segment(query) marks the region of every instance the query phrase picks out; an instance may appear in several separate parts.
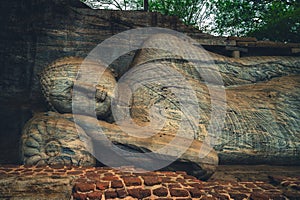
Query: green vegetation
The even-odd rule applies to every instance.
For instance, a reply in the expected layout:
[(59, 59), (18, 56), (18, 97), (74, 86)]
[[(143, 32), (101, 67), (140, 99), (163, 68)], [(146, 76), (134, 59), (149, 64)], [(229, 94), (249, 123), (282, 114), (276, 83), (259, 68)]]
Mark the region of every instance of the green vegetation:
[[(262, 40), (268, 39), (273, 41), (296, 42), (300, 42), (300, 0), (149, 0), (149, 11), (155, 11), (167, 15), (177, 15), (186, 25), (192, 25), (206, 32), (216, 35), (247, 36), (252, 36)], [(128, 10), (143, 10), (143, 0), (80, 0), (93, 8)]]
[[(165, 15), (178, 16), (185, 24), (200, 27), (203, 29), (207, 24), (203, 23), (206, 19), (207, 20), (210, 14), (210, 0), (153, 0), (149, 0), (149, 12), (159, 12)], [(129, 10), (143, 10), (143, 0), (80, 0), (85, 3), (94, 9), (108, 9)]]
[(159, 12), (166, 15), (175, 15), (182, 19), (185, 24), (199, 26), (203, 28), (201, 22), (208, 18), (210, 13), (210, 5), (209, 0), (184, 0), (186, 1), (178, 0), (154, 0), (150, 2), (149, 6), (150, 4), (149, 10)]
[(143, 0), (79, 0), (94, 9), (109, 9), (126, 10), (141, 10), (143, 7)]
[(277, 41), (300, 42), (300, 0), (243, 0), (239, 1), (233, 0), (213, 0), (214, 8), (210, 11), (214, 14), (215, 20), (215, 27), (211, 32), (222, 35), (224, 34), (238, 36), (251, 36), (256, 37), (259, 39), (267, 39)]

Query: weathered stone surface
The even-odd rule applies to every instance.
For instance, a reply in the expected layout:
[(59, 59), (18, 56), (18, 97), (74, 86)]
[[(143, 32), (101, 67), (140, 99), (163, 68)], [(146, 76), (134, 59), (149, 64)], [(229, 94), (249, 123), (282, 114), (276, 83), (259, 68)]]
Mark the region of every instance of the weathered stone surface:
[(290, 179), (286, 177), (291, 177), (291, 179), (296, 178), (300, 172), (300, 166), (285, 166), (263, 165), (219, 165), (217, 172), (210, 178), (210, 181), (222, 182), (223, 181), (229, 182), (234, 181), (250, 182), (245, 184), (245, 187), (254, 189), (257, 188), (256, 184), (249, 183), (254, 180), (266, 182), (270, 182), (273, 185), (278, 186)]
[(300, 111), (299, 102), (300, 88), (299, 75), (295, 76), (286, 76), (279, 78), (275, 78), (269, 81), (252, 85), (234, 87), (226, 90), (227, 94), (227, 111), (225, 121), (225, 125), (214, 148), (219, 152), (220, 158), (224, 163), (260, 163), (281, 164), (285, 165), (289, 163), (299, 164), (300, 146), (300, 139), (299, 134), (300, 126), (299, 115)]
[[(94, 10), (87, 7), (84, 3), (73, 0), (34, 1), (29, 1), (23, 2), (19, 0), (13, 0), (8, 2), (2, 2), (0, 7), (2, 15), (0, 21), (3, 26), (1, 30), (1, 60), (6, 60), (3, 64), (3, 73), (1, 73), (1, 89), (5, 91), (3, 95), (11, 97), (17, 95), (23, 97), (25, 92), (28, 97), (31, 92), (36, 95), (40, 95), (40, 91), (37, 74), (41, 72), (45, 67), (58, 58), (69, 56), (76, 56), (85, 57), (93, 48), (104, 40), (116, 34), (133, 28), (137, 28), (146, 26), (151, 27), (159, 27), (172, 28), (182, 32), (185, 30), (199, 37), (210, 37), (198, 30), (188, 28), (176, 16), (164, 16), (159, 13), (153, 13), (137, 11), (123, 12), (112, 10)], [(122, 61), (118, 60), (114, 63), (114, 67), (119, 69), (115, 71), (120, 76), (125, 72), (132, 59), (132, 54), (128, 56), (124, 56)], [(127, 63), (123, 66), (118, 63)], [(38, 98), (36, 96), (31, 98)]]
[(206, 82), (213, 81), (220, 78), (219, 75), (220, 75), (225, 86), (231, 86), (256, 83), (271, 80), (272, 78), (290, 75), (295, 75), (300, 73), (300, 57), (274, 56), (263, 56), (243, 57), (239, 59), (231, 58), (207, 51), (202, 47), (196, 48), (191, 41), (191, 47), (185, 42), (186, 38), (181, 38), (165, 34), (158, 34), (150, 37), (144, 42), (143, 47), (147, 47), (137, 51), (132, 66), (139, 66), (151, 62), (152, 64), (163, 63), (167, 63), (168, 66), (178, 71), (183, 75), (188, 78)]
[[(98, 121), (97, 119), (87, 116), (67, 114), (60, 114), (52, 112), (43, 113), (51, 118), (63, 118), (72, 121), (76, 121), (77, 125), (81, 127), (89, 137), (93, 140), (94, 146), (94, 155), (101, 160), (99, 161), (110, 166), (118, 167), (135, 165), (138, 168), (147, 168), (152, 159), (156, 160), (158, 162), (167, 162), (170, 160), (177, 161), (166, 167), (167, 170), (184, 171), (201, 179), (206, 179), (210, 177), (216, 169), (218, 162), (218, 157), (215, 151), (206, 144), (196, 140), (192, 140), (189, 147), (182, 146), (181, 142), (185, 141), (187, 138), (177, 137), (180, 141), (177, 143), (170, 143), (174, 138), (174, 134), (169, 134), (169, 131), (163, 130), (148, 138), (135, 137), (122, 130), (119, 126), (102, 121)], [(148, 152), (156, 152), (164, 147), (167, 146), (169, 150), (162, 154), (159, 153), (151, 155), (145, 154)], [(125, 149), (125, 153), (119, 152), (114, 152), (114, 147)], [(126, 130), (133, 134), (137, 130), (131, 127), (127, 127)], [(183, 151), (182, 154), (176, 155), (177, 151)], [(130, 182), (125, 181), (125, 184), (131, 184), (130, 180), (127, 180)], [(114, 176), (113, 179), (106, 179), (110, 181), (116, 180)], [(105, 176), (103, 180), (110, 177), (111, 176)], [(136, 181), (132, 184), (141, 184)], [(132, 152), (138, 153), (132, 155)]]
[[(163, 130), (148, 138), (141, 138), (132, 136), (120, 130), (118, 126), (99, 121), (98, 124), (102, 129), (110, 141), (129, 151), (136, 151), (142, 153), (143, 157), (141, 160), (135, 160), (138, 159), (129, 155), (116, 155), (118, 159), (117, 161), (122, 161), (123, 157), (124, 157), (128, 160), (123, 162), (125, 166), (133, 163), (139, 167), (147, 166), (152, 159), (163, 162), (170, 159), (176, 161), (165, 169), (179, 171), (177, 170), (185, 171), (190, 174), (195, 176), (200, 179), (206, 179), (210, 177), (216, 169), (218, 162), (218, 157), (215, 151), (206, 144), (196, 140), (192, 140), (189, 144), (190, 146), (186, 147), (182, 146), (187, 139), (179, 136), (175, 137), (178, 139), (176, 144), (170, 142), (174, 138), (174, 134), (171, 134), (167, 131)], [(89, 128), (93, 125), (93, 119), (82, 116), (79, 115), (77, 123), (81, 125), (84, 129)], [(92, 131), (88, 131), (93, 140), (101, 141), (103, 146), (103, 137), (99, 135), (99, 132)], [(159, 150), (167, 146), (168, 150), (164, 154), (160, 154)], [(135, 129), (131, 127), (127, 127), (126, 130), (130, 130), (129, 133), (134, 133)], [(147, 154), (143, 154), (148, 152), (159, 152), (155, 155), (150, 156)], [(95, 149), (95, 152), (99, 152), (101, 149)], [(176, 153), (182, 151), (182, 155)], [(90, 124), (89, 127), (85, 124)], [(112, 161), (111, 164), (115, 164)]]
[(239, 59), (230, 58), (222, 56), (215, 54), (210, 54), (212, 58), (215, 65), (216, 65), (222, 76), (225, 86), (232, 86), (248, 84), (253, 84), (261, 82), (265, 82), (270, 80), (274, 78), (286, 76), (291, 75), (295, 75), (300, 74), (300, 57), (274, 56), (263, 56), (247, 57), (243, 57)]
[[(43, 70), (40, 76), (40, 80), (43, 93), (52, 110), (62, 113), (72, 113), (72, 97), (73, 86), (76, 79), (77, 75), (82, 76), (87, 73), (89, 74), (90, 80), (80, 80), (81, 82), (76, 84), (78, 93), (76, 93), (78, 103), (77, 107), (82, 113), (89, 114), (90, 108), (92, 105), (88, 104), (89, 101), (95, 101), (95, 111), (91, 113), (96, 115), (101, 118), (107, 118), (110, 112), (111, 99), (113, 96), (113, 92), (116, 82), (111, 72), (99, 63), (90, 61), (85, 61), (81, 58), (69, 57), (71, 58), (63, 58), (56, 61)], [(93, 75), (97, 75), (99, 72), (99, 76), (95, 81), (91, 80)], [(82, 82), (84, 81), (90, 81), (88, 82)]]
[(16, 200), (20, 199), (29, 200), (47, 200), (51, 199), (56, 200), (70, 199), (72, 193), (72, 189), (73, 183), (74, 178), (70, 177), (59, 177), (53, 178), (46, 175), (34, 176), (36, 177), (30, 176), (31, 177), (26, 176), (22, 177), (22, 175), (18, 175), (18, 176), (6, 178), (0, 178), (0, 199), (9, 199)]
[[(140, 80), (147, 80), (147, 82), (133, 92), (131, 112), (134, 122), (142, 126), (150, 126), (156, 128), (151, 123), (157, 124), (162, 123), (161, 127), (157, 125), (158, 129), (162, 128), (174, 133), (183, 126), (183, 122), (189, 122), (183, 128), (188, 131), (181, 134), (185, 137), (191, 137), (203, 141), (209, 137), (211, 144), (219, 154), (221, 163), (238, 163), (299, 164), (300, 148), (300, 119), (299, 98), (300, 92), (299, 71), (300, 61), (299, 57), (275, 57), (245, 58), (238, 60), (211, 54), (202, 53), (200, 57), (196, 55), (191, 55), (200, 65), (200, 70), (195, 64), (187, 62), (183, 56), (180, 60), (179, 54), (172, 56), (172, 52), (156, 50), (166, 46), (182, 48), (182, 40), (161, 34), (152, 37), (145, 43), (146, 47), (151, 46), (155, 49), (143, 49), (136, 55), (132, 71), (135, 76), (129, 77), (129, 81)], [(189, 113), (181, 105), (190, 105)], [(207, 68), (214, 67), (207, 71), (202, 71), (201, 66)], [(196, 97), (195, 102), (191, 97), (193, 91)], [(164, 43), (167, 38), (171, 38), (169, 43)], [(175, 49), (184, 54), (186, 49), (181, 50)], [(215, 124), (215, 129), (211, 129), (211, 123)], [(217, 112), (217, 116), (212, 116), (213, 111)], [(222, 79), (227, 87), (223, 88)], [(200, 114), (199, 119), (195, 118), (196, 114)], [(205, 77), (201, 76), (201, 72), (204, 72)], [(212, 99), (216, 100), (214, 105)], [(210, 130), (221, 130), (214, 132)], [(168, 77), (166, 82), (164, 77)]]
[(89, 137), (85, 135), (84, 131), (73, 123), (61, 117), (54, 117), (38, 114), (31, 119), (24, 127), (21, 141), (22, 159), (23, 163), (27, 165), (72, 165), (93, 166), (96, 162), (94, 157), (92, 157), (90, 153), (93, 149), (91, 141)]
[[(204, 44), (231, 45), (236, 45), (225, 38), (215, 38), (198, 30), (187, 27), (174, 16), (164, 16), (158, 13), (134, 11), (126, 12), (103, 10), (92, 10), (77, 0), (29, 1), (13, 0), (9, 1), (1, 1), (0, 9), (2, 14), (0, 20), (2, 26), (1, 30), (0, 57), (2, 64), (0, 76), (1, 100), (3, 98), (0, 115), (1, 139), (2, 143), (0, 149), (1, 153), (0, 162), (5, 163), (19, 163), (16, 145), (19, 141), (19, 136), (24, 123), (31, 118), (31, 112), (46, 111), (39, 85), (38, 75), (48, 65), (55, 60), (62, 57), (75, 56), (85, 57), (91, 49), (108, 37), (126, 30), (145, 26), (170, 28), (191, 36)], [(213, 60), (220, 68), (226, 85), (245, 84), (255, 83), (257, 81), (266, 81), (278, 76), (294, 74), (299, 74), (299, 64), (298, 58), (286, 57), (255, 57), (236, 59), (232, 59), (216, 56)], [(119, 78), (127, 71), (135, 52), (131, 52), (118, 59), (110, 66)], [(262, 49), (256, 52), (256, 48), (252, 48), (252, 53), (258, 54), (262, 53)], [(296, 162), (294, 158), (286, 159), (291, 163)], [(118, 43), (113, 53), (117, 52)], [(149, 36), (143, 34), (144, 38)]]

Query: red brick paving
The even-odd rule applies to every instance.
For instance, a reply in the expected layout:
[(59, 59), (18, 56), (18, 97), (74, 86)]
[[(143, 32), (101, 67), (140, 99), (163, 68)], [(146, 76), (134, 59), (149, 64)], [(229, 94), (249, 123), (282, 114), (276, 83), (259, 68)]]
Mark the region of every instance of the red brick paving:
[(49, 177), (56, 176), (75, 176), (75, 181), (73, 186), (72, 195), (74, 200), (101, 199), (101, 200), (112, 199), (160, 199), (164, 200), (171, 199), (175, 200), (186, 199), (199, 199), (203, 200), (218, 199), (224, 200), (237, 199), (257, 200), (272, 199), (276, 200), (295, 199), (300, 199), (300, 174), (298, 177), (276, 176), (270, 176), (270, 181), (219, 181), (217, 180), (204, 182), (186, 174), (185, 172), (160, 172), (138, 173), (130, 171), (124, 172), (114, 169), (106, 168), (84, 167), (38, 167), (16, 166), (0, 166), (0, 179), (13, 176), (30, 176), (48, 175)]

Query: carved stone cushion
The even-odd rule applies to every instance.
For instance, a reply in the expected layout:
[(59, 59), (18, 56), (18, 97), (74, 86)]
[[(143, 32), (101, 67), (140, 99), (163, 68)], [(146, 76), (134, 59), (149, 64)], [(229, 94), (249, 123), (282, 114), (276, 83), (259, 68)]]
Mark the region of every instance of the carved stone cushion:
[(37, 114), (24, 126), (21, 141), (21, 154), (23, 163), (27, 165), (63, 165), (86, 166), (94, 166), (96, 162), (95, 158), (91, 154), (93, 147), (90, 139), (80, 127), (68, 120), (58, 116), (53, 117), (46, 114)]
[[(51, 109), (51, 110), (63, 113), (72, 113), (72, 103), (74, 82), (80, 79), (80, 83), (77, 83), (76, 86), (78, 101), (77, 107), (80, 112), (85, 112), (89, 115), (96, 115), (100, 118), (105, 118), (110, 115), (110, 108), (111, 100), (116, 83), (116, 81), (110, 70), (104, 68), (101, 64), (93, 61), (84, 61), (84, 59), (75, 57), (67, 57), (58, 60), (47, 66), (41, 74), (40, 80), (42, 91)], [(98, 73), (103, 70), (102, 76), (97, 77), (97, 82), (86, 80), (82, 81), (80, 77), (84, 76), (80, 73), (88, 73), (89, 77)], [(88, 104), (88, 102), (93, 102), (95, 105)], [(91, 106), (93, 110), (91, 111)]]
[[(22, 159), (25, 165), (95, 165), (95, 160), (89, 152), (93, 152), (98, 161), (108, 166), (112, 167), (133, 166), (151, 171), (153, 166), (155, 171), (158, 163), (167, 163), (156, 169), (162, 169), (176, 171), (186, 171), (188, 174), (193, 175), (200, 179), (207, 179), (215, 172), (218, 162), (218, 157), (215, 151), (206, 144), (196, 140), (192, 140), (188, 142), (188, 146), (183, 146), (186, 142), (186, 138), (180, 137), (176, 138), (177, 143), (173, 142), (175, 135), (166, 130), (159, 132), (151, 137), (145, 138), (134, 137), (120, 129), (117, 125), (98, 120), (92, 117), (82, 115), (62, 114), (51, 112), (37, 115), (28, 122), (24, 128), (22, 138)], [(129, 127), (131, 133), (138, 131), (131, 127)], [(168, 149), (160, 151), (164, 148)], [(176, 152), (183, 152), (178, 154)]]

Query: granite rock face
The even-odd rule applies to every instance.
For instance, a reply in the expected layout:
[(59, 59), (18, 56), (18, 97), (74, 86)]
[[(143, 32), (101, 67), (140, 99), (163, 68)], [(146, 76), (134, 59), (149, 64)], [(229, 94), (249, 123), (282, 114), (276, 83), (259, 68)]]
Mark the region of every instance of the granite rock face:
[(220, 158), (224, 163), (274, 163), (278, 164), (299, 163), (300, 147), (300, 123), (299, 117), (300, 109), (299, 105), (300, 85), (300, 75), (294, 75), (292, 76), (284, 76), (279, 78), (275, 78), (269, 81), (255, 84), (245, 85), (228, 88), (226, 91), (227, 95), (227, 111), (225, 121), (225, 125), (214, 148), (219, 152)]
[[(168, 65), (180, 72), (184, 76), (189, 79), (194, 79), (202, 82), (206, 82), (216, 84), (215, 80), (219, 79), (221, 74), (222, 84), (227, 87), (232, 86), (257, 83), (269, 81), (273, 78), (291, 75), (296, 75), (300, 73), (300, 61), (299, 57), (283, 56), (260, 56), (244, 57), (237, 59), (224, 56), (207, 51), (202, 47), (194, 46), (195, 41), (185, 42), (188, 38), (162, 34), (158, 34), (150, 37), (144, 42), (142, 50), (137, 51), (131, 66), (141, 66), (144, 64), (151, 62), (154, 64), (168, 62)], [(210, 79), (205, 79), (205, 76), (210, 76)], [(206, 68), (210, 70), (205, 70)]]
[(96, 160), (91, 154), (93, 148), (92, 143), (89, 137), (85, 135), (84, 131), (73, 123), (61, 117), (50, 117), (46, 115), (40, 114), (35, 116), (29, 121), (27, 123), (23, 129), (23, 132), (21, 140), (21, 154), (23, 163), (27, 165), (36, 165), (40, 166), (49, 165), (64, 165), (87, 166), (93, 166), (96, 164)]
[[(98, 120), (92, 117), (82, 115), (62, 114), (52, 112), (48, 112), (40, 115), (30, 121), (24, 129), (22, 143), (24, 159), (25, 164), (49, 165), (52, 164), (94, 165), (94, 160), (89, 153), (90, 151), (102, 164), (112, 167), (132, 166), (147, 170), (152, 170), (152, 167), (157, 168), (161, 163), (161, 168), (168, 170), (179, 170), (184, 171), (200, 179), (206, 180), (214, 173), (218, 164), (218, 157), (215, 151), (206, 144), (196, 140), (192, 140), (188, 141), (189, 146), (183, 146), (186, 142), (187, 138), (178, 137), (174, 139), (174, 135), (169, 131), (163, 130), (148, 138), (142, 138), (131, 136), (138, 131), (131, 127), (127, 127), (126, 132), (120, 129), (117, 125)], [(48, 142), (37, 142), (43, 140)], [(171, 141), (176, 139), (176, 143)], [(78, 131), (74, 130), (75, 126)], [(84, 140), (84, 143), (80, 140)]]
[[(186, 52), (174, 55), (169, 52), (158, 50), (165, 40), (171, 37), (171, 45), (182, 42), (172, 36), (160, 34), (150, 38), (144, 45), (152, 45), (154, 49), (144, 48), (137, 53), (129, 71), (119, 79), (118, 89), (114, 95), (113, 90), (116, 83), (111, 73), (106, 75), (107, 79), (102, 82), (107, 87), (101, 87), (99, 96), (96, 87), (95, 100), (103, 95), (103, 88), (109, 88), (108, 93), (109, 101), (99, 105), (96, 110), (104, 110), (102, 117), (107, 116), (110, 111), (116, 120), (116, 124), (111, 124), (86, 116), (79, 116), (74, 120), (71, 115), (61, 115), (66, 119), (76, 122), (97, 145), (93, 150), (100, 157), (111, 155), (117, 159), (105, 158), (103, 163), (110, 166), (129, 165), (138, 161), (141, 168), (152, 160), (151, 156), (147, 158), (137, 157), (130, 154), (119, 155), (114, 152), (101, 151), (101, 147), (108, 149), (109, 145), (118, 146), (131, 152), (153, 152), (167, 145), (171, 150), (156, 154), (155, 160), (167, 161), (174, 159), (173, 152), (180, 151), (186, 146), (181, 141), (187, 140), (191, 141), (187, 149), (183, 150), (183, 155), (172, 165), (177, 171), (180, 165), (184, 166), (191, 165), (191, 174), (204, 179), (212, 174), (218, 162), (218, 156), (209, 148), (213, 147), (219, 154), (222, 163), (264, 163), (283, 164), (287, 162), (298, 163), (299, 151), (299, 109), (297, 105), (299, 93), (299, 78), (298, 71), (299, 59), (291, 57), (285, 58), (267, 57), (261, 60), (256, 58), (236, 60), (204, 52), (202, 56), (193, 55), (188, 59), (184, 57)], [(46, 99), (53, 105), (62, 105), (55, 108), (67, 108), (61, 112), (70, 112), (72, 98), (71, 93), (80, 59), (69, 58), (58, 61), (44, 71), (41, 81)], [(89, 110), (91, 105), (85, 103), (88, 99), (81, 99), (82, 110)], [(97, 133), (99, 125), (109, 140), (105, 140), (102, 135)], [(178, 143), (169, 143), (175, 138), (180, 138)], [(89, 75), (97, 70), (91, 66)], [(60, 114), (50, 114), (50, 116), (61, 118)], [(127, 117), (132, 117), (132, 121), (123, 121)], [(219, 63), (226, 62), (227, 68)], [(232, 69), (234, 73), (229, 73), (228, 69)], [(89, 85), (83, 82), (79, 86)], [(71, 65), (70, 71), (65, 67)], [(128, 137), (131, 133), (136, 137)], [(113, 96), (114, 102), (110, 101)], [(199, 158), (201, 154), (205, 155)]]
[(20, 199), (25, 200), (49, 200), (47, 199), (56, 200), (61, 200), (66, 199), (64, 200), (70, 199), (72, 188), (73, 177), (69, 176), (60, 177), (56, 176), (52, 176), (48, 174), (44, 175), (22, 177), (23, 173), (21, 175), (13, 177), (7, 177), (0, 180), (1, 192), (0, 190), (1, 199), (9, 199), (16, 200)]
[[(1, 143), (0, 148), (0, 163), (19, 163), (19, 150), (18, 146), (20, 139), (23, 126), (36, 112), (43, 112), (47, 111), (47, 105), (43, 96), (38, 75), (49, 65), (54, 61), (60, 58), (73, 56), (78, 57), (86, 57), (91, 50), (104, 40), (116, 34), (134, 28), (147, 27), (162, 27), (169, 28), (183, 32), (185, 31), (198, 36), (207, 35), (187, 27), (175, 16), (164, 16), (158, 13), (154, 13), (139, 11), (130, 11), (96, 10), (91, 9), (79, 0), (55, 0), (49, 1), (45, 0), (35, 1), (10, 0), (12, 1), (0, 1), (0, 11), (1, 15), (0, 20), (1, 25), (0, 36), (0, 59), (2, 63), (0, 73), (0, 102), (1, 106), (0, 113), (0, 127), (1, 131), (0, 138)], [(113, 62), (112, 65), (119, 78), (126, 71), (134, 55), (134, 52), (129, 52)], [(113, 51), (113, 55), (118, 49), (119, 44), (115, 44), (117, 48)]]
[[(92, 113), (93, 105), (89, 102), (96, 102), (95, 110), (98, 117), (107, 118), (108, 114), (111, 110), (110, 106), (115, 103), (117, 107), (123, 105), (118, 102), (112, 102), (116, 83), (112, 74), (98, 63), (76, 58), (63, 58), (55, 62), (46, 68), (41, 75), (41, 83), (43, 93), (52, 110), (62, 113), (71, 113), (72, 109), (76, 114), (67, 114), (63, 115), (51, 112), (39, 115), (34, 118), (25, 126), (22, 138), (22, 152), (24, 163), (30, 165), (89, 165), (92, 159), (87, 152), (92, 152), (99, 161), (108, 166), (119, 167), (132, 165), (147, 170), (169, 169), (176, 170), (184, 170), (201, 179), (206, 179), (210, 177), (216, 169), (218, 162), (218, 157), (215, 151), (203, 142), (195, 140), (193, 130), (195, 129), (189, 118), (183, 119), (184, 125), (190, 128), (178, 127), (171, 129), (169, 125), (161, 129), (147, 130), (145, 131), (133, 124), (110, 124), (92, 117), (87, 117)], [(116, 111), (111, 113), (118, 119), (123, 117), (120, 112)], [(123, 93), (130, 98), (130, 96), (122, 87), (117, 91)], [(82, 139), (86, 149), (79, 144)], [(102, 77), (98, 78), (99, 71), (103, 72)], [(193, 116), (193, 114), (187, 113), (186, 117)], [(88, 135), (93, 141), (93, 146), (88, 137)], [(76, 135), (76, 129), (73, 127), (78, 128), (78, 135)], [(136, 72), (134, 76), (140, 76)], [(39, 136), (33, 133), (39, 132)], [(40, 144), (44, 139), (45, 143)], [(67, 136), (62, 137), (63, 133)], [(68, 152), (64, 152), (67, 148)], [(36, 129), (34, 125), (36, 122)]]
[(113, 93), (116, 83), (115, 79), (111, 72), (99, 63), (91, 61), (85, 61), (81, 58), (70, 57), (68, 58), (63, 58), (56, 61), (43, 70), (40, 76), (40, 79), (42, 91), (51, 109), (61, 113), (72, 113), (72, 98), (74, 82), (76, 81), (76, 77), (82, 75), (81, 73), (88, 73), (91, 80), (94, 73), (103, 73), (100, 78), (95, 79), (95, 81), (84, 82), (78, 83), (77, 91), (79, 92), (77, 101), (79, 102), (81, 112), (88, 114), (89, 109), (92, 105), (87, 104), (90, 100), (88, 99), (92, 99), (95, 105), (95, 109), (94, 113), (100, 118), (107, 118), (110, 113), (111, 98), (113, 97)]
[[(184, 57), (186, 49), (177, 50), (182, 47), (181, 40), (165, 35), (157, 35), (144, 43), (153, 47), (140, 50), (135, 57), (134, 66), (131, 70), (136, 75), (128, 78), (133, 82), (139, 77), (139, 81), (148, 80), (145, 84), (133, 92), (131, 114), (136, 123), (148, 126), (154, 118), (159, 122), (163, 121), (162, 129), (177, 130), (182, 125), (182, 121), (189, 121), (190, 126), (185, 126), (188, 131), (184, 133), (184, 137), (191, 137), (203, 141), (209, 138), (210, 143), (219, 154), (221, 163), (259, 163), (286, 164), (290, 162), (299, 165), (300, 147), (300, 137), (299, 133), (300, 125), (300, 111), (299, 102), (300, 86), (299, 77), (300, 61), (299, 57), (251, 57), (238, 59), (228, 58), (214, 54), (203, 53), (200, 57), (194, 56), (194, 61), (190, 61)], [(180, 52), (183, 54), (174, 54), (160, 49), (166, 45), (178, 47), (176, 52)], [(162, 43), (170, 37), (172, 38), (168, 44)], [(190, 105), (189, 110), (182, 105)], [(198, 118), (190, 115), (200, 114)], [(211, 114), (216, 111), (216, 115)], [(192, 136), (187, 134), (194, 133)], [(152, 112), (154, 107), (156, 111)]]
[(282, 77), (290, 75), (296, 75), (300, 74), (300, 57), (280, 56), (263, 56), (247, 57), (243, 57), (239, 59), (230, 58), (222, 56), (215, 54), (210, 54), (212, 59), (214, 63), (218, 68), (222, 76), (225, 86), (234, 86), (247, 84), (253, 84), (261, 82), (266, 82), (271, 80), (274, 78)]
[[(38, 76), (45, 68), (58, 58), (73, 56), (85, 57), (93, 48), (106, 39), (116, 34), (133, 28), (146, 27), (165, 27), (181, 32), (203, 41), (212, 37), (197, 30), (187, 27), (175, 17), (163, 16), (157, 13), (139, 12), (141, 11), (124, 12), (104, 10), (91, 10), (77, 0), (29, 1), (11, 0), (13, 1), (2, 1), (0, 8), (2, 14), (0, 20), (3, 26), (1, 30), (0, 57), (2, 64), (0, 76), (1, 100), (0, 122), (1, 130), (0, 141), (2, 141), (0, 163), (18, 163), (18, 145), (23, 124), (30, 119), (34, 113), (47, 111), (41, 90)], [(254, 57), (235, 59), (209, 53), (209, 60), (203, 58), (197, 61), (206, 66), (212, 65), (218, 68), (225, 86), (227, 95), (226, 125), (215, 141), (214, 146), (219, 153), (221, 163), (260, 162), (270, 164), (299, 164), (299, 101), (297, 97), (299, 89), (299, 57)], [(135, 58), (136, 65), (140, 65), (157, 60), (164, 66), (168, 66), (182, 74), (194, 89), (198, 105), (193, 100), (192, 104), (199, 107), (200, 111), (199, 122), (194, 122), (186, 126), (189, 130), (184, 136), (204, 140), (209, 132), (207, 128), (211, 118), (210, 113), (213, 109), (210, 100), (209, 89), (201, 75), (196, 73), (190, 62), (172, 54), (166, 57), (164, 52), (156, 51), (147, 53), (145, 48)], [(136, 123), (145, 126), (149, 124), (149, 105), (153, 105), (149, 96), (153, 95), (153, 100), (158, 101), (165, 95), (173, 101), (161, 101), (158, 107), (167, 106), (169, 112), (153, 115), (159, 119), (165, 115), (171, 117), (164, 128), (173, 131), (178, 130), (178, 122), (181, 118), (181, 113), (171, 91), (173, 87), (168, 89), (155, 84), (151, 86), (156, 92), (151, 91), (146, 88), (142, 88), (133, 95), (140, 96), (145, 92), (144, 98), (148, 105), (144, 105), (135, 98), (134, 105), (131, 113)], [(130, 68), (134, 52), (130, 52), (116, 60), (109, 66), (119, 78)], [(114, 44), (112, 54), (118, 53), (118, 44)], [(167, 40), (171, 45), (179, 47), (174, 40)], [(64, 103), (63, 109), (70, 109), (69, 103)], [(179, 92), (192, 90), (185, 86)], [(141, 58), (146, 55), (150, 56), (152, 60)], [(218, 98), (216, 104), (224, 104)], [(240, 101), (234, 100), (237, 94)], [(269, 85), (275, 83), (276, 89)], [(226, 43), (225, 38), (221, 38), (222, 42)], [(186, 122), (194, 119), (186, 118)], [(149, 37), (145, 34), (140, 37)], [(251, 102), (246, 106), (246, 101)], [(277, 84), (275, 80), (281, 80)], [(216, 109), (224, 109), (220, 106)], [(68, 95), (62, 98), (67, 99)]]

